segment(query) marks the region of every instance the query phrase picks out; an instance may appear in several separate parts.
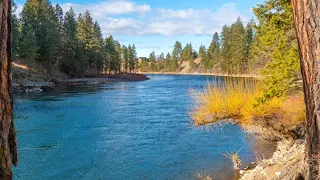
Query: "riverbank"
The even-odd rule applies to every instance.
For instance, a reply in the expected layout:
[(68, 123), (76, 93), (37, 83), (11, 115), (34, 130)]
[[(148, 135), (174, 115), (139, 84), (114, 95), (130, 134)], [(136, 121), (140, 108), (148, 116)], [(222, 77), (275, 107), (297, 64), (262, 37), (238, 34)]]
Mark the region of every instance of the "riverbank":
[(256, 180), (260, 179), (269, 180), (298, 179), (301, 178), (305, 173), (305, 169), (306, 165), (304, 160), (305, 148), (305, 144), (304, 140), (300, 140), (288, 141), (284, 140), (277, 143), (277, 149), (273, 155), (270, 159), (258, 159), (257, 166), (252, 169), (244, 169), (240, 171), (241, 176), (240, 180)]
[(12, 70), (13, 77), (12, 90), (15, 92), (38, 92), (47, 91), (52, 89), (58, 85), (65, 85), (69, 86), (82, 85), (92, 85), (105, 84), (111, 82), (136, 81), (140, 81), (149, 80), (149, 78), (142, 74), (122, 74), (100, 75), (90, 77), (78, 78), (68, 78), (67, 76), (63, 75), (56, 76), (48, 74), (44, 72), (30, 68), (27, 66), (15, 63), (13, 63)]
[(210, 76), (214, 76), (231, 77), (235, 77), (252, 78), (262, 78), (262, 76), (261, 75), (251, 74), (230, 74), (214, 73), (191, 73), (175, 72), (141, 72), (139, 73), (148, 74), (155, 74), (172, 75), (193, 75)]

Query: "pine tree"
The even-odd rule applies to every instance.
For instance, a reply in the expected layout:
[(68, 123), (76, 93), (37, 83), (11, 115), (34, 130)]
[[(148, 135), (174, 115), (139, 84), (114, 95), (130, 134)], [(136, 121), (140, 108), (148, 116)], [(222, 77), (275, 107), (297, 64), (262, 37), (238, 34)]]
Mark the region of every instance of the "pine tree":
[[(103, 68), (104, 59), (105, 57), (105, 53), (103, 47), (104, 45), (102, 32), (100, 26), (98, 22), (96, 21), (93, 26), (93, 39), (92, 48), (93, 52), (94, 66), (98, 74), (102, 72)], [(117, 71), (117, 68), (116, 68), (115, 67), (115, 71)], [(117, 67), (117, 64), (116, 66)]]
[(117, 54), (116, 55), (117, 72), (120, 73), (121, 73), (121, 69), (122, 57), (122, 51), (121, 44), (117, 41), (115, 41), (115, 49)]
[(125, 70), (122, 70), (126, 73), (128, 70), (128, 65), (129, 67), (128, 62), (128, 49), (124, 44), (122, 47), (122, 56), (123, 60), (122, 65), (123, 63), (123, 69)]
[(157, 71), (156, 62), (156, 58), (154, 50), (151, 54), (150, 52), (149, 58), (150, 64), (150, 70), (153, 72)]
[(21, 35), (19, 40), (19, 44), (18, 53), (22, 59), (29, 63), (33, 63), (37, 56), (38, 46), (37, 47), (36, 27), (36, 13), (35, 9), (31, 6), (31, 1), (28, 1), (24, 6), (21, 15)]
[(34, 9), (36, 19), (35, 26), (37, 42), (38, 50), (37, 55), (38, 55), (36, 59), (37, 59), (40, 64), (45, 66), (50, 73), (52, 69), (52, 65), (56, 63), (56, 54), (58, 49), (57, 42), (57, 34), (55, 14), (55, 10), (54, 8), (49, 1), (45, 0), (29, 0), (26, 4), (30, 3), (32, 8)]
[(206, 66), (209, 69), (213, 68), (218, 66), (220, 62), (220, 39), (218, 33), (216, 33), (218, 32), (214, 33), (212, 40), (207, 52), (208, 59), (209, 61)]
[(110, 35), (109, 37), (105, 39), (105, 52), (107, 57), (106, 57), (108, 64), (107, 66), (109, 70), (109, 74), (112, 72), (110, 71), (118, 72), (118, 67), (119, 67), (118, 63), (118, 59), (117, 58), (118, 54), (115, 48), (114, 40), (112, 36)]
[(245, 30), (246, 34), (246, 47), (245, 54), (247, 62), (248, 62), (248, 58), (249, 59), (252, 47), (252, 45), (254, 37), (254, 29), (255, 23), (253, 19), (251, 19), (249, 23), (247, 25)]
[(178, 41), (176, 41), (174, 47), (172, 54), (172, 59), (176, 60), (177, 61), (180, 59), (182, 51), (182, 46), (180, 42)]
[(55, 58), (57, 62), (56, 63), (57, 66), (60, 66), (61, 60), (62, 62), (64, 58), (63, 55), (64, 55), (63, 52), (64, 51), (63, 46), (64, 43), (63, 42), (65, 39), (65, 33), (63, 25), (63, 11), (59, 4), (56, 4), (55, 9), (55, 15), (54, 19), (57, 32), (57, 53), (54, 55), (56, 56)]
[(284, 96), (296, 90), (301, 88), (301, 84), (297, 83), (301, 78), (298, 46), (293, 20), (292, 7), (289, 0), (283, 1), (266, 1), (264, 4), (254, 8), (254, 12), (259, 21), (257, 31), (257, 41), (254, 45), (253, 49), (256, 60), (262, 59), (266, 61), (267, 63), (261, 74), (265, 75), (264, 82), (265, 97), (268, 98), (276, 96)]
[(245, 65), (246, 57), (246, 36), (244, 27), (242, 22), (240, 18), (238, 18), (236, 22), (233, 24), (232, 25), (230, 31), (230, 44), (231, 64), (231, 68), (228, 70), (231, 70), (231, 73), (242, 73), (244, 72), (244, 68), (248, 65), (246, 63)]
[(134, 72), (136, 63), (137, 55), (136, 48), (134, 44), (132, 46), (130, 55), (131, 55), (129, 58), (129, 68), (131, 73)]
[(231, 46), (230, 42), (231, 40), (230, 38), (231, 34), (230, 27), (226, 25), (224, 25), (222, 30), (221, 37), (221, 53), (222, 57), (221, 60), (220, 67), (223, 72), (227, 72), (229, 74), (231, 73), (232, 67), (230, 66), (231, 64), (231, 58), (232, 58), (231, 54), (231, 50), (230, 46)]
[(191, 43), (189, 44), (188, 42), (185, 47), (183, 49), (181, 55), (181, 59), (185, 60), (189, 60), (194, 58), (193, 57), (192, 55), (193, 49)]
[(170, 72), (171, 68), (171, 66), (172, 62), (170, 53), (168, 52), (165, 59), (164, 67), (164, 71), (169, 72)]
[(76, 76), (84, 73), (82, 69), (81, 71), (81, 66), (83, 58), (80, 58), (78, 53), (78, 59), (76, 59), (76, 54), (79, 50), (79, 48), (77, 42), (76, 33), (77, 27), (76, 16), (73, 9), (71, 7), (66, 13), (64, 18), (63, 25), (64, 34), (65, 34), (63, 41), (62, 40), (63, 49), (62, 54), (63, 52), (63, 58), (61, 62), (60, 63), (60, 70), (65, 73), (69, 76), (75, 77)]
[(165, 59), (163, 51), (160, 55), (159, 60), (162, 61)]

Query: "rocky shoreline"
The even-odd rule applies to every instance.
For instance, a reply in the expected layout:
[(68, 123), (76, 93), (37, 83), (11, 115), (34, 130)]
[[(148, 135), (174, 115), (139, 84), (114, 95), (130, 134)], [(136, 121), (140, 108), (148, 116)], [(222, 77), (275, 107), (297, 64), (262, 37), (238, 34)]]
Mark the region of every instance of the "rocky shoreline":
[(142, 74), (124, 74), (102, 75), (95, 76), (80, 78), (70, 78), (63, 76), (57, 77), (49, 75), (43, 72), (38, 71), (31, 69), (26, 66), (20, 65), (13, 62), (13, 75), (12, 92), (24, 92), (28, 93), (35, 92), (40, 92), (52, 90), (54, 88), (59, 85), (67, 86), (88, 85), (94, 85), (105, 84), (111, 82), (121, 82), (136, 81), (140, 81), (149, 80), (149, 78)]
[(283, 140), (277, 143), (277, 149), (273, 155), (270, 159), (259, 159), (255, 166), (247, 168), (240, 170), (241, 180), (281, 180), (298, 179), (304, 176), (305, 170), (306, 165), (304, 160), (305, 150), (305, 144), (304, 140)]

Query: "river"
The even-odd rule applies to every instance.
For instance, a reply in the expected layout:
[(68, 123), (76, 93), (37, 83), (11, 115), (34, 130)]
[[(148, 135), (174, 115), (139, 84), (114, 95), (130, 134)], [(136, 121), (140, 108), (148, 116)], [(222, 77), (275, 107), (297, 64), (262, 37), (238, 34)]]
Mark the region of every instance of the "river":
[(229, 125), (220, 130), (213, 131), (206, 128), (194, 128), (188, 114), (189, 109), (193, 106), (193, 101), (189, 94), (189, 88), (202, 89), (207, 82), (213, 79), (209, 76), (165, 75), (149, 75), (150, 80), (139, 82), (116, 82), (103, 85), (68, 87), (59, 87), (47, 93), (14, 94), (14, 114), (19, 146), (19, 166), (14, 168), (14, 179), (38, 180), (43, 179), (106, 179), (115, 180), (128, 179), (133, 180), (196, 179), (197, 174), (209, 175), (213, 179), (229, 179), (233, 177), (232, 162), (223, 155), (227, 152), (235, 152), (241, 148), (240, 155), (246, 164), (255, 160), (256, 141), (245, 133), (237, 125)]

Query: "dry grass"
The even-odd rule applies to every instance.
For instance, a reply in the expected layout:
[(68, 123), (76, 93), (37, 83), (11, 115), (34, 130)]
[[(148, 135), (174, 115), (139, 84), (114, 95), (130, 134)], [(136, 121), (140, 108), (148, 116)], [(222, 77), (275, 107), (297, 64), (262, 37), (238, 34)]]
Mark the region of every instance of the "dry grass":
[(23, 69), (29, 70), (30, 68), (28, 66), (20, 64), (18, 64), (14, 62), (13, 61), (12, 65)]
[(264, 102), (260, 101), (263, 93), (258, 82), (254, 80), (250, 80), (242, 78), (228, 78), (221, 82), (216, 80), (212, 83), (208, 83), (202, 92), (191, 91), (196, 103), (195, 108), (190, 111), (190, 115), (193, 120), (195, 126), (207, 125), (208, 124), (213, 124), (230, 119), (235, 120), (243, 126), (247, 126), (254, 125), (259, 120), (267, 121), (272, 119), (281, 122), (281, 126), (290, 126), (305, 121), (305, 107), (302, 94), (297, 95), (284, 98), (273, 98)]
[(228, 151), (225, 155), (224, 153), (225, 158), (226, 156), (227, 158), (232, 160), (234, 166), (234, 170), (239, 170), (241, 165), (241, 159), (239, 155), (239, 153), (241, 149), (239, 150), (235, 153), (228, 153)]
[(196, 175), (196, 179), (199, 180), (212, 180), (212, 178), (210, 176), (204, 175), (200, 173)]

